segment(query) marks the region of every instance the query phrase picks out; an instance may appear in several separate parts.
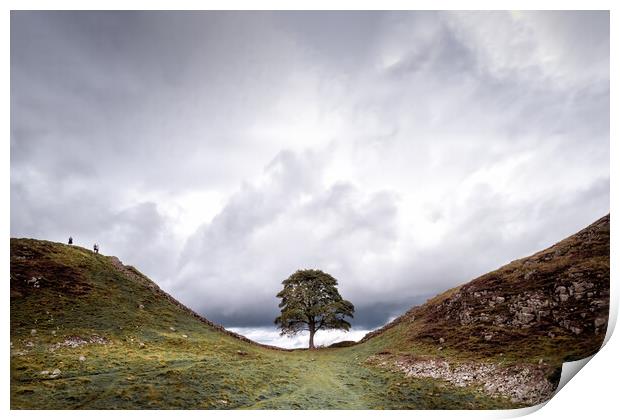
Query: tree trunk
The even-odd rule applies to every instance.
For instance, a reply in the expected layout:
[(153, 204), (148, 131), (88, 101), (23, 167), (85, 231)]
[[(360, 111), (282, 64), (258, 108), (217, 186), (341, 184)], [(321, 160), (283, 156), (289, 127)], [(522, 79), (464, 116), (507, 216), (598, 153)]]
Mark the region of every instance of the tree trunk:
[(309, 341), (309, 349), (313, 349), (315, 348), (314, 343), (314, 339), (315, 331), (313, 327), (311, 326), (309, 330), (310, 334)]

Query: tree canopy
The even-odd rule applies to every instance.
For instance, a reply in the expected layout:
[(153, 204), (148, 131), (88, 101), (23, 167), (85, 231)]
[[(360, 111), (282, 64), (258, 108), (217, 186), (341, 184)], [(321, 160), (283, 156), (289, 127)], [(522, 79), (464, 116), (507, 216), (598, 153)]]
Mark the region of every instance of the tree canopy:
[(309, 348), (314, 348), (314, 334), (321, 329), (338, 329), (348, 331), (351, 326), (346, 317), (353, 318), (354, 308), (352, 303), (342, 298), (337, 288), (337, 280), (329, 274), (319, 270), (307, 269), (297, 271), (282, 282), (284, 287), (276, 296), (281, 299), (279, 306), (281, 313), (274, 321), (281, 330), (281, 335), (287, 335), (292, 336), (301, 331), (307, 330), (310, 334), (309, 343)]

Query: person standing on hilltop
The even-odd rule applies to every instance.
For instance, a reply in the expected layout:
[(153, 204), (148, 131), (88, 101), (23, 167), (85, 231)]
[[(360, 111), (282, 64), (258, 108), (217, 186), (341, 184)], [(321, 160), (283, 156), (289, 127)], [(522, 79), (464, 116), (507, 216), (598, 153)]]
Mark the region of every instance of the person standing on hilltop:
[(71, 245), (73, 244), (73, 238), (70, 236), (68, 240), (68, 244)]
[(93, 249), (96, 254), (100, 253), (99, 252), (99, 247), (97, 243), (96, 242), (93, 246)]

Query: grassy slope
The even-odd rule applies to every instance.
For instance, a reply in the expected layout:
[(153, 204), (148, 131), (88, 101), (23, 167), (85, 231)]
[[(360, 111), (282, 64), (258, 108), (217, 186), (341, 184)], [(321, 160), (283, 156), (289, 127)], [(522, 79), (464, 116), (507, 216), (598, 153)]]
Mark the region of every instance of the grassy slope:
[[(402, 375), (373, 367), (364, 361), (383, 344), (377, 340), (353, 347), (312, 351), (278, 351), (240, 340), (193, 316), (169, 300), (148, 280), (132, 269), (137, 275), (127, 275), (116, 269), (111, 258), (84, 249), (46, 241), (23, 239), (11, 239), (11, 408), (75, 409), (152, 408), (392, 408), (491, 408), (510, 407), (511, 403), (503, 399), (493, 399), (473, 390), (454, 387), (442, 381), (405, 379)], [(74, 347), (57, 345), (77, 338), (91, 342)], [(51, 377), (55, 369), (61, 370), (59, 376)]]

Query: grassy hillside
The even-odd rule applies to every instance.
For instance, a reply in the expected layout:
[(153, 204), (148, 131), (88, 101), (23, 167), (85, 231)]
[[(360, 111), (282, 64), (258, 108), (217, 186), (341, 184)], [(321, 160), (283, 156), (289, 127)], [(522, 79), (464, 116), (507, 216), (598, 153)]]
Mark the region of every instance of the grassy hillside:
[(609, 216), (546, 250), (517, 261), (434, 298), (366, 337), (358, 344), (310, 351), (302, 350), (288, 351), (262, 346), (227, 331), (192, 312), (165, 293), (133, 267), (125, 266), (116, 258), (96, 254), (79, 247), (31, 239), (11, 239), (11, 408), (59, 409), (168, 408), (196, 409), (265, 408), (375, 408), (398, 409), (468, 408), (511, 408), (531, 405), (548, 399), (556, 386), (562, 361), (588, 356), (599, 348), (605, 333), (609, 301)]
[(371, 350), (363, 348), (327, 349), (312, 352), (274, 350), (239, 338), (190, 312), (164, 293), (153, 283), (133, 268), (124, 266), (115, 258), (95, 254), (83, 248), (30, 239), (11, 239), (11, 407), (56, 409), (171, 408), (195, 409), (208, 408), (439, 408), (501, 407), (512, 404), (504, 399), (491, 398), (476, 390), (458, 388), (437, 380), (404, 378), (401, 374), (380, 369), (366, 362)]

